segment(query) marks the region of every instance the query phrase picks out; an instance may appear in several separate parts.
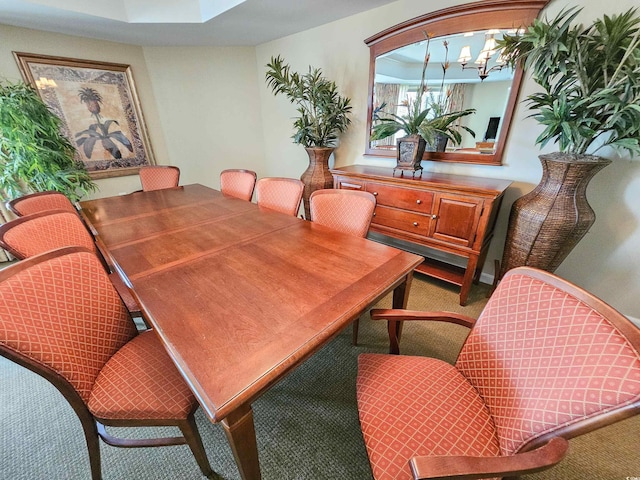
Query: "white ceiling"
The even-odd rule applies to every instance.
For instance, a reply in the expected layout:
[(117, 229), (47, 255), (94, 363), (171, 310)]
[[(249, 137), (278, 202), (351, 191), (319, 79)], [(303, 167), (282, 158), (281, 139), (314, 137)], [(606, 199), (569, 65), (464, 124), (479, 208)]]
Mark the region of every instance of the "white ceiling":
[(111, 0), (107, 2), (102, 0), (0, 0), (0, 24), (10, 25), (145, 46), (189, 45), (242, 46), (257, 45), (390, 3), (396, 0)]

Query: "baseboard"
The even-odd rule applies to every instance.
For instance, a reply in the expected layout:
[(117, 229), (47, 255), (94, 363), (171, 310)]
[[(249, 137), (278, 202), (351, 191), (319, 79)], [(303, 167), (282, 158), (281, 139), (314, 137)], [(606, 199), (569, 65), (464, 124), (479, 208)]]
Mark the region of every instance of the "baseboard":
[(495, 275), (493, 274), (482, 272), (480, 278), (480, 282), (485, 284), (492, 285), (494, 281)]

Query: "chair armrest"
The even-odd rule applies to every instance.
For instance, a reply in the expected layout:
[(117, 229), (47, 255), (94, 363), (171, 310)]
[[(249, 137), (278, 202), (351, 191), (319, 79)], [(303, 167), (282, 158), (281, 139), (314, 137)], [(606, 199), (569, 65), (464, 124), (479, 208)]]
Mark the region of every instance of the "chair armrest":
[(372, 320), (406, 321), (417, 320), (442, 321), (453, 323), (471, 328), (475, 324), (476, 319), (464, 315), (451, 312), (440, 311), (432, 312), (419, 311), (396, 309), (372, 309), (370, 313)]
[(495, 457), (447, 456), (413, 457), (410, 461), (410, 466), (415, 480), (476, 479), (509, 476), (516, 476), (528, 473), (534, 473), (552, 467), (562, 460), (568, 451), (568, 441), (560, 437), (555, 437), (542, 446), (534, 450), (509, 456)]
[(391, 354), (399, 354), (399, 344), (403, 321), (418, 320), (443, 321), (460, 325), (471, 328), (475, 324), (476, 320), (467, 316), (450, 312), (429, 312), (398, 309), (372, 309), (369, 314), (373, 320), (388, 320), (389, 350)]

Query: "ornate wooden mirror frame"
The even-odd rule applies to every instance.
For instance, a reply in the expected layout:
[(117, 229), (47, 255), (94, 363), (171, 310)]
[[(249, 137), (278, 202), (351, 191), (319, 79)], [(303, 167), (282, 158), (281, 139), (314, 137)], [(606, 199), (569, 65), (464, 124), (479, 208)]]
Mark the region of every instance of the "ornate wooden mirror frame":
[[(420, 16), (389, 28), (366, 39), (365, 43), (370, 49), (370, 61), (366, 149), (364, 154), (385, 157), (396, 157), (396, 149), (371, 147), (370, 136), (372, 121), (376, 59), (381, 55), (402, 47), (423, 41), (425, 31), (435, 38), (472, 31), (487, 30), (498, 28), (518, 28), (530, 25), (549, 0), (486, 0), (447, 8)], [(522, 79), (522, 70), (518, 67), (514, 73), (513, 81), (502, 121), (494, 153), (426, 152), (423, 156), (423, 160), (493, 165), (500, 165)]]

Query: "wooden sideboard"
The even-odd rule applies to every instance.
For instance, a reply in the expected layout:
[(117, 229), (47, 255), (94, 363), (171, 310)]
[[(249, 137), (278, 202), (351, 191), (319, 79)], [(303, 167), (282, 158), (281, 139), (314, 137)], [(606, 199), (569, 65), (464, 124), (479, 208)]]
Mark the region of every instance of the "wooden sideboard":
[(460, 286), (460, 304), (465, 306), (472, 282), (478, 282), (492, 236), (503, 194), (511, 182), (506, 180), (424, 172), (415, 176), (394, 174), (392, 168), (357, 165), (331, 169), (334, 179), (334, 188), (370, 191), (376, 198), (377, 203), (370, 231), (389, 237), (461, 257), (467, 260), (465, 268), (427, 257), (416, 271)]

